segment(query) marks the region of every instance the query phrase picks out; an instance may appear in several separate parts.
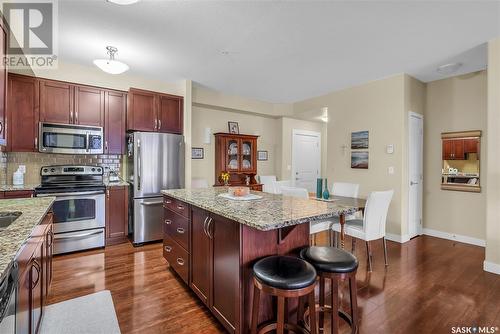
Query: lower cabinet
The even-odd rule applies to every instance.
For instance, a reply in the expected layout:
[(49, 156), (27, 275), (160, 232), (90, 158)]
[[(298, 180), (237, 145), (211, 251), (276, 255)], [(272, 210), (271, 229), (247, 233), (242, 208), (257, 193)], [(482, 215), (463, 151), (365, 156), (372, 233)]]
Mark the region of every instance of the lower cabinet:
[(111, 186), (106, 191), (106, 216), (105, 220), (106, 234), (106, 245), (116, 244), (126, 242), (128, 241), (128, 186)]
[(39, 329), (43, 313), (44, 306), (46, 303), (52, 277), (52, 255), (53, 251), (52, 216), (50, 212), (44, 219), (41, 224), (35, 227), (32, 234), (19, 254), (16, 259), (19, 267), (18, 294), (17, 299), (16, 324), (16, 334), (36, 334)]
[(8, 191), (2, 192), (3, 196), (2, 198), (10, 199), (19, 198), (29, 198), (33, 197), (33, 191), (29, 190), (16, 190), (14, 191)]
[[(177, 265), (178, 258), (189, 254), (189, 280), (189, 285), (194, 292), (211, 311), (214, 315), (225, 327), (228, 331), (234, 333), (239, 320), (238, 308), (240, 288), (240, 224), (235, 224), (235, 222), (216, 215), (196, 207), (191, 207), (191, 211), (189, 228), (191, 236), (190, 247), (185, 250), (178, 241), (179, 237), (174, 237), (167, 231), (172, 231), (171, 225), (176, 224), (169, 211), (165, 209), (165, 222), (164, 255), (171, 266), (182, 278), (187, 276), (186, 267)], [(167, 202), (173, 200), (166, 197)], [(184, 203), (184, 207), (190, 207)]]

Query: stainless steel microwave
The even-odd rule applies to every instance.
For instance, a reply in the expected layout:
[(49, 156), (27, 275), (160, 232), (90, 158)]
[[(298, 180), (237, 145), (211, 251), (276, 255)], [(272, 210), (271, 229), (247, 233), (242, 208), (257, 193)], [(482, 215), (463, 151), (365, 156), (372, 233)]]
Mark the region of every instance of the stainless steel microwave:
[(46, 123), (40, 122), (39, 127), (39, 152), (46, 153), (77, 154), (103, 154), (103, 128), (101, 127), (63, 124)]

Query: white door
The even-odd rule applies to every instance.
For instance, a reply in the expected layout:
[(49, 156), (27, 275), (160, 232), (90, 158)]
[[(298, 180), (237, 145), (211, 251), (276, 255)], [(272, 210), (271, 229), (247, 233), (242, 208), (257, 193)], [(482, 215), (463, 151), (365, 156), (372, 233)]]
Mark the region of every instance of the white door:
[(321, 149), (320, 145), (321, 141), (321, 134), (317, 132), (293, 129), (292, 154), (292, 182), (296, 188), (297, 187), (305, 188), (310, 192), (316, 192), (316, 180), (321, 176)]
[(409, 210), (408, 231), (410, 239), (422, 233), (422, 204), (423, 182), (423, 116), (410, 111), (409, 116), (409, 165), (408, 169), (409, 181)]

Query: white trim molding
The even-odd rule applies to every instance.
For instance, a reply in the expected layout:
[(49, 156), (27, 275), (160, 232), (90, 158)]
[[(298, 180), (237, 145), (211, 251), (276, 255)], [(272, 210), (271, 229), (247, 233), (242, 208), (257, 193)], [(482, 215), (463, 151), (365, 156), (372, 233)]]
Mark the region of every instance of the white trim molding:
[(409, 241), (410, 239), (409, 235), (402, 235), (390, 233), (386, 233), (386, 239), (392, 241), (400, 243), (404, 243)]
[(491, 262), (485, 260), (483, 264), (483, 270), (488, 272), (500, 275), (500, 264), (498, 264)]
[(423, 228), (423, 234), (439, 238), (446, 239), (473, 245), (484, 247), (486, 246), (486, 242), (484, 239), (480, 239), (467, 236), (450, 233), (426, 228)]

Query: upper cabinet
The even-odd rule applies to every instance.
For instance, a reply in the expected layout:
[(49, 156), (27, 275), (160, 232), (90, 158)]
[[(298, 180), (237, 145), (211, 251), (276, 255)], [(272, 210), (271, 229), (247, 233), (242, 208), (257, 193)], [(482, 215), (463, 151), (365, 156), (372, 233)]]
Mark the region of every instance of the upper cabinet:
[(38, 82), (36, 78), (13, 74), (9, 74), (8, 81), (8, 105), (9, 135), (7, 147), (8, 151), (19, 152), (23, 152), (38, 151), (38, 119), (39, 115)]
[(183, 126), (183, 97), (179, 96), (165, 94), (131, 88), (128, 94), (127, 123), (127, 130), (172, 133), (182, 134)]
[[(0, 145), (6, 145), (7, 138), (6, 115), (7, 93), (7, 69), (3, 63), (0, 66)], [(3, 24), (0, 24), (0, 56), (3, 60), (6, 55), (7, 49), (7, 32)]]
[(464, 148), (464, 140), (462, 139), (443, 139), (442, 146), (443, 144), (442, 154), (443, 152), (443, 160), (464, 160), (465, 155)]
[(40, 80), (40, 121), (43, 122), (53, 123), (74, 124), (75, 117), (74, 116), (74, 86), (67, 83), (44, 80)]
[(74, 109), (74, 123), (79, 125), (100, 126), (104, 126), (104, 100), (105, 90), (97, 88), (81, 86), (75, 86), (74, 91), (75, 108)]
[(111, 91), (106, 91), (105, 96), (105, 140), (104, 151), (108, 154), (125, 154), (125, 148), (126, 108), (127, 94), (123, 92)]

